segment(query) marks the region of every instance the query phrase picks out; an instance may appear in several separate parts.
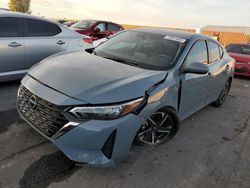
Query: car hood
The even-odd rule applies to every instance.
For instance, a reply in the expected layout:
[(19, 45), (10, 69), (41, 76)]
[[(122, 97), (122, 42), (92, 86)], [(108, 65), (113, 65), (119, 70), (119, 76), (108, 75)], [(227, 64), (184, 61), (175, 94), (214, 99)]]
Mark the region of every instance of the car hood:
[(82, 51), (67, 53), (56, 55), (46, 59), (30, 70), (28, 74), (35, 79), (45, 85), (73, 98), (92, 104), (103, 104), (121, 102), (137, 98), (145, 95), (145, 92), (155, 84), (163, 80), (166, 76), (166, 71), (156, 71), (148, 70), (120, 63), (90, 54)]

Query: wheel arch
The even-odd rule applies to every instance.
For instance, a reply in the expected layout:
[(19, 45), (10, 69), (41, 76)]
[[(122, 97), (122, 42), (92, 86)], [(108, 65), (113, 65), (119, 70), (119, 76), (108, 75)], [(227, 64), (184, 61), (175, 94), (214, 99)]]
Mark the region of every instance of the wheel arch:
[(232, 81), (233, 81), (233, 77), (231, 76), (230, 76), (227, 81), (231, 82), (230, 83), (230, 86), (229, 90), (230, 92)]

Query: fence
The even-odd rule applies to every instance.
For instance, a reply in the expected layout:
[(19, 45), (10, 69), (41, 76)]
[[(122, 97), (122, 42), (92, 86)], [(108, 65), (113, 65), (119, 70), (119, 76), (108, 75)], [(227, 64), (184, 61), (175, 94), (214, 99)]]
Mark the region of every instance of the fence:
[[(191, 32), (195, 33), (195, 29), (191, 29), (181, 28), (176, 28), (162, 27), (153, 27), (155, 28), (171, 29), (178, 30), (182, 31)], [(124, 25), (122, 26), (126, 29), (131, 29), (140, 28), (144, 27), (143, 28), (151, 27), (153, 26), (147, 26), (133, 25)]]
[(209, 31), (204, 31), (201, 33), (207, 35), (217, 37), (217, 40), (221, 42), (220, 43), (224, 45), (225, 46), (226, 46), (232, 43), (249, 43), (250, 41), (250, 35), (244, 34), (245, 33), (231, 32), (221, 32), (217, 31), (219, 32)]

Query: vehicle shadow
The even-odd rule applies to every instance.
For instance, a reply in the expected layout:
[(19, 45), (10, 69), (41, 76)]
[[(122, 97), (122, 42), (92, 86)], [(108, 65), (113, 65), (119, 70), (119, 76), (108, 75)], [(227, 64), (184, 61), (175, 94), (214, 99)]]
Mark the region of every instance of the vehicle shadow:
[(17, 80), (13, 81), (1, 82), (0, 83), (0, 87), (4, 87), (12, 85), (20, 85), (21, 81), (22, 80)]
[(245, 80), (250, 81), (250, 77), (243, 76), (235, 75), (234, 78), (240, 80)]
[(30, 187), (28, 188), (46, 187), (50, 185), (51, 183), (58, 182), (62, 181), (70, 177), (79, 167), (76, 167), (74, 162), (68, 159), (62, 152), (58, 151), (49, 155), (44, 156), (30, 165), (26, 170), (23, 177), (22, 178), (19, 182), (19, 184), (21, 188), (25, 188)]
[(8, 127), (12, 125), (14, 123), (19, 123), (19, 124), (23, 122), (24, 121), (19, 118), (19, 115), (16, 109), (9, 109), (11, 110), (1, 111), (0, 114), (0, 118), (2, 122), (1, 121), (0, 128), (0, 133), (2, 133), (8, 130)]

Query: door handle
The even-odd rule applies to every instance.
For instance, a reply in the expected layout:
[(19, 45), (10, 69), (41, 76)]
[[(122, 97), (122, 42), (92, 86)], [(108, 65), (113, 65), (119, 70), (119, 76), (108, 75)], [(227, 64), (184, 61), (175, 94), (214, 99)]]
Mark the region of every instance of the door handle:
[(22, 46), (22, 44), (16, 42), (12, 42), (7, 46), (14, 48)]
[(61, 45), (65, 44), (65, 42), (61, 40), (60, 40), (55, 44)]

